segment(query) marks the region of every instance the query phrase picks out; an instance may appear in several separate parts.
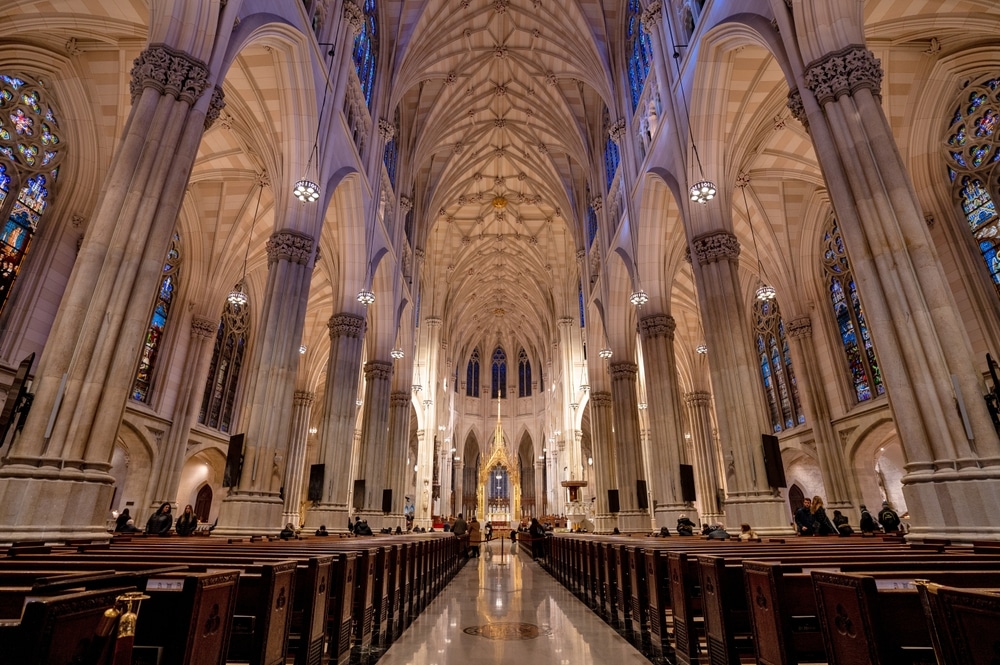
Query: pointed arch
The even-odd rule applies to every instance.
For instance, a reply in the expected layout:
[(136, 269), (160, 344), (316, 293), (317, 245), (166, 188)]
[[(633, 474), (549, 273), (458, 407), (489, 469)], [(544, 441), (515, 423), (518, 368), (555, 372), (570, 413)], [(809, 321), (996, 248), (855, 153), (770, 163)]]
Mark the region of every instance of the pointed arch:
[(199, 418), (199, 423), (228, 434), (233, 423), (236, 397), (240, 382), (240, 376), (246, 353), (247, 342), (250, 334), (250, 302), (240, 305), (227, 300), (224, 306), (221, 320), (218, 330)]
[(518, 365), (518, 397), (530, 397), (532, 394), (532, 377), (530, 360), (523, 346), (519, 352)]
[(507, 361), (506, 354), (502, 347), (498, 346), (493, 352), (491, 366), (491, 399), (497, 399), (506, 398), (507, 394)]

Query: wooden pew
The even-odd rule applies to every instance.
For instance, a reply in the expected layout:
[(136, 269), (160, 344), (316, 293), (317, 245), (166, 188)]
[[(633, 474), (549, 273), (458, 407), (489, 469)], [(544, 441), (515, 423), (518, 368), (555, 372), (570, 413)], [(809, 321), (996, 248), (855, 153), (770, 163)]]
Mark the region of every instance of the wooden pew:
[(279, 563), (261, 565), (259, 574), (243, 569), (239, 577), (232, 636), (227, 661), (246, 661), (253, 665), (283, 665), (286, 657), (289, 630), (292, 614), (291, 608), (294, 596), (294, 583), (297, 564), (294, 560)]
[[(991, 665), (997, 662), (1000, 646), (1000, 589), (961, 589), (921, 580), (917, 586), (927, 618), (932, 628), (932, 643), (939, 665)], [(981, 584), (993, 583), (980, 579)]]

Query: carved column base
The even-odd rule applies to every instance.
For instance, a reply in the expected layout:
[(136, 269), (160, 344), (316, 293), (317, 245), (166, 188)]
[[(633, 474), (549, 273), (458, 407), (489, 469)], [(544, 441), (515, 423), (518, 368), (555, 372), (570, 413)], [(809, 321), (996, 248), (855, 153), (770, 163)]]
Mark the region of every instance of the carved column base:
[(611, 533), (618, 525), (618, 519), (617, 515), (608, 513), (609, 514), (596, 514), (593, 520), (595, 533), (604, 534)]
[(727, 531), (731, 534), (738, 534), (741, 523), (747, 523), (759, 536), (791, 536), (795, 534), (787, 501), (781, 497), (766, 495), (734, 496), (730, 495), (726, 500), (725, 509), (725, 516), (721, 523), (725, 525)]
[(654, 530), (658, 530), (662, 527), (667, 527), (670, 531), (672, 535), (675, 532), (678, 518), (682, 515), (685, 515), (693, 521), (697, 521), (694, 507), (683, 503), (674, 503), (672, 504), (658, 504), (654, 511)]
[(0, 542), (8, 543), (25, 540), (65, 540), (71, 538), (108, 538), (111, 515), (108, 508), (114, 491), (114, 479), (104, 472), (11, 465), (3, 468), (0, 478)]
[(966, 471), (929, 474), (923, 474), (918, 477), (906, 476), (903, 480), (903, 492), (910, 515), (911, 526), (909, 539), (920, 540), (927, 538), (946, 538), (956, 541), (1000, 540), (1000, 513), (995, 509), (1000, 503), (1000, 479), (994, 470), (981, 470), (974, 472)]
[(618, 513), (618, 528), (623, 533), (637, 533), (648, 534), (652, 529), (651, 517), (648, 511), (622, 511)]
[(277, 493), (251, 492), (235, 492), (223, 500), (220, 507), (218, 524), (212, 535), (229, 536), (266, 535), (276, 536), (284, 526), (282, 522), (283, 502)]
[(328, 531), (332, 533), (337, 532), (342, 533), (347, 532), (347, 525), (350, 518), (347, 504), (314, 503), (307, 509), (305, 517), (305, 530), (313, 532), (322, 525), (326, 526)]

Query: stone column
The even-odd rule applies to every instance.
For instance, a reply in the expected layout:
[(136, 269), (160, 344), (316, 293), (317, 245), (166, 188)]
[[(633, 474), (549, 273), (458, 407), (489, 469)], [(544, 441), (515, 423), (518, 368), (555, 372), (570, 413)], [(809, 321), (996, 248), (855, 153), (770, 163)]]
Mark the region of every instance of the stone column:
[(412, 466), (408, 467), (407, 462), (410, 427), (411, 401), (409, 392), (398, 391), (390, 393), (389, 430), (389, 450), (387, 464), (388, 487), (392, 489), (392, 510), (387, 520), (386, 526), (406, 528), (404, 512), (408, 473), (412, 473)]
[(315, 397), (313, 393), (308, 391), (295, 391), (293, 395), (293, 409), (290, 440), (284, 476), (284, 507), (282, 515), (282, 523), (290, 522), (298, 527), (302, 522), (300, 513), (303, 497), (304, 471), (311, 411)]
[(856, 481), (846, 461), (843, 449), (832, 427), (830, 410), (822, 379), (822, 374), (812, 336), (812, 324), (808, 315), (788, 321), (787, 331), (797, 353), (796, 375), (808, 422), (812, 425), (818, 458), (826, 495), (824, 499), (831, 514), (834, 509), (840, 509), (847, 515), (856, 515), (852, 497), (860, 498), (860, 492), (856, 487)]
[(306, 528), (313, 530), (325, 523), (330, 531), (344, 531), (349, 517), (348, 502), (351, 478), (350, 470), (356, 418), (359, 374), (366, 326), (364, 317), (351, 313), (341, 313), (332, 315), (328, 323), (330, 346), (324, 395), (324, 406), (320, 430), (318, 463), (324, 465), (324, 483), (322, 500), (310, 507), (306, 516)]
[(387, 482), (389, 445), (388, 436), (388, 425), (390, 405), (391, 380), (393, 367), (392, 362), (375, 360), (364, 363), (365, 391), (361, 428), (361, 477), (365, 482), (365, 505), (363, 519), (367, 519), (375, 532), (385, 526), (382, 522), (382, 502), (383, 490), (388, 488)]
[[(798, 90), (793, 92), (789, 103), (797, 117), (807, 122), (825, 176), (865, 310), (866, 319), (877, 348), (880, 367), (907, 463), (903, 489), (911, 515), (911, 537), (996, 538), (1000, 533), (1000, 513), (990, 509), (1000, 491), (1000, 443), (981, 395), (981, 378), (960, 313), (938, 259), (916, 195), (881, 105), (881, 64), (863, 44), (863, 33), (853, 12), (838, 17), (836, 6), (818, 15), (810, 5), (797, 8), (804, 24), (828, 25), (832, 19), (843, 28), (801, 45), (811, 63), (806, 66)], [(855, 43), (832, 43), (853, 32)], [(829, 52), (814, 52), (819, 45)]]
[(596, 497), (595, 518), (595, 529), (602, 533), (611, 532), (618, 523), (618, 515), (609, 512), (608, 499), (608, 490), (617, 488), (614, 449), (615, 435), (613, 431), (612, 412), (612, 396), (610, 392), (593, 391), (590, 397), (591, 419), (591, 432), (594, 461), (592, 472), (594, 480)]
[(713, 434), (711, 411), (711, 394), (705, 391), (695, 391), (685, 394), (685, 400), (694, 454), (693, 462), (696, 486), (696, 493), (702, 521), (708, 523), (724, 522), (724, 513), (719, 501), (720, 496), (724, 488), (720, 481), (720, 471), (722, 467)]
[(709, 357), (718, 424), (727, 474), (726, 520), (731, 526), (749, 522), (762, 535), (790, 533), (784, 501), (767, 485), (760, 434), (769, 430), (764, 423), (765, 412), (755, 357), (751, 351), (751, 336), (738, 274), (739, 243), (734, 235), (726, 231), (715, 231), (693, 238), (692, 253), (697, 260), (695, 269), (706, 336), (711, 353)]
[(295, 377), (298, 369), (300, 344), (315, 252), (314, 239), (300, 232), (285, 229), (272, 234), (267, 243), (268, 275), (259, 329), (249, 368), (253, 371), (246, 386), (240, 422), (245, 436), (243, 465), (238, 485), (221, 503), (217, 530), (220, 535), (253, 533), (266, 534), (282, 527), (281, 516), (283, 505), (279, 490), (284, 477), (284, 463), (288, 453)]
[[(207, 64), (189, 53), (159, 43), (145, 49), (135, 61), (131, 80), (132, 109), (112, 160), (89, 230), (83, 241), (34, 377), (35, 399), (23, 431), (12, 443), (0, 472), (0, 531), (6, 540), (103, 536), (114, 481), (109, 472), (115, 438), (132, 384), (144, 334), (149, 324), (150, 303), (158, 286), (184, 191), (203, 133), (224, 105), (220, 89), (209, 99), (202, 95), (210, 86)], [(202, 43), (199, 55), (207, 57), (214, 43), (211, 36)], [(205, 17), (219, 14), (218, 6)]]
[(623, 531), (637, 531), (648, 532), (651, 526), (649, 509), (639, 509), (639, 493), (648, 497), (643, 470), (640, 427), (639, 423), (637, 382), (638, 364), (626, 361), (610, 362), (609, 368), (612, 380), (613, 410), (615, 438), (616, 467), (621, 511), (619, 515), (618, 526)]
[(668, 314), (652, 314), (641, 318), (639, 322), (642, 341), (650, 431), (649, 452), (649, 465), (653, 499), (657, 502), (654, 511), (656, 529), (663, 526), (673, 529), (680, 514), (687, 514), (692, 508), (691, 504), (683, 502), (680, 481), (680, 464), (688, 463), (683, 435), (682, 412), (678, 386), (674, 342), (675, 319)]
[(157, 508), (164, 502), (176, 503), (190, 431), (198, 416), (219, 325), (219, 321), (197, 316), (191, 319), (191, 338), (187, 349), (182, 377), (172, 425), (166, 439), (166, 444), (155, 473), (152, 508)]
[(455, 514), (463, 512), (463, 500), (465, 467), (464, 460), (453, 461), (454, 467), (455, 479), (454, 496), (455, 498), (454, 507)]
[[(441, 344), (441, 318), (430, 317), (425, 319), (420, 331), (422, 354), (426, 364), (426, 383), (423, 387), (424, 423), (425, 436), (418, 444), (417, 475), (417, 487), (421, 497), (417, 503), (414, 525), (430, 529), (433, 509), (433, 491), (437, 421), (434, 406), (434, 397), (439, 384), (438, 377), (439, 355)], [(425, 489), (430, 498), (425, 504), (422, 499)]]

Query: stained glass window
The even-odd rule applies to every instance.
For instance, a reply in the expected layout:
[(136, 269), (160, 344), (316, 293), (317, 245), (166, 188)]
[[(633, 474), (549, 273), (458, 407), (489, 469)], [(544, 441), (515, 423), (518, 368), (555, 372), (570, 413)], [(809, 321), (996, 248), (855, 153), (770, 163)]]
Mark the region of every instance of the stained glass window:
[(626, 36), (626, 50), (628, 77), (633, 113), (637, 107), (652, 63), (652, 46), (649, 34), (643, 30), (641, 23), (641, 16), (643, 9), (639, 0), (629, 0), (627, 11)]
[(5, 220), (0, 240), (0, 312), (7, 303), (31, 245), (31, 241), (50, 201), (53, 186), (57, 181), (59, 164), (63, 155), (57, 114), (48, 101), (48, 92), (32, 77), (0, 74), (0, 220)]
[(473, 351), (467, 366), (466, 393), (467, 397), (480, 397), (480, 354), (478, 348)]
[(364, 17), (363, 26), (354, 39), (353, 58), (356, 70), (367, 105), (371, 109), (372, 96), (375, 81), (379, 48), (379, 30), (376, 4), (375, 0), (365, 0), (363, 9)]
[(944, 146), (947, 173), (970, 233), (985, 263), (986, 269), (995, 291), (1000, 295), (1000, 222), (995, 201), (1000, 192), (997, 183), (997, 164), (1000, 160), (1000, 133), (996, 130), (1000, 119), (1000, 93), (998, 89), (998, 79), (992, 78), (977, 84), (970, 85), (960, 94), (949, 126), (944, 135)]
[(798, 393), (795, 375), (793, 369), (790, 348), (785, 332), (785, 327), (775, 300), (765, 301), (755, 300), (753, 308), (755, 339), (755, 346), (770, 419), (774, 431), (778, 432), (805, 423), (805, 419)]
[(604, 155), (604, 162), (606, 177), (606, 187), (609, 191), (620, 163), (620, 152), (617, 144), (612, 137), (612, 128), (608, 109), (605, 106), (603, 118), (603, 125), (606, 136), (605, 150)]
[(585, 190), (586, 204), (586, 226), (587, 248), (591, 247), (597, 234), (598, 226), (598, 219), (597, 214), (593, 207), (592, 194), (588, 183)]
[(179, 235), (175, 232), (163, 269), (163, 276), (154, 306), (150, 324), (144, 342), (137, 372), (134, 382), (131, 396), (133, 400), (149, 403), (151, 381), (162, 342), (164, 332), (173, 300), (181, 260)]
[(835, 318), (856, 397), (859, 402), (866, 401), (885, 393), (873, 343), (865, 321), (865, 317), (836, 219), (832, 219), (823, 237), (823, 256), (826, 279)]
[(506, 372), (507, 366), (505, 353), (501, 347), (497, 347), (494, 352), (492, 358), (492, 377), (491, 398), (506, 398)]
[(250, 317), (250, 304), (236, 305), (227, 300), (224, 306), (205, 388), (199, 419), (200, 423), (226, 433), (230, 432), (233, 421), (235, 403), (249, 335)]
[(396, 108), (394, 119), (394, 132), (391, 138), (387, 141), (384, 149), (383, 160), (391, 184), (394, 190), (396, 186), (396, 175), (398, 159), (398, 140), (400, 129), (400, 118), (399, 107)]
[(518, 394), (519, 397), (530, 397), (532, 393), (531, 380), (532, 382), (531, 367), (526, 351), (522, 348), (520, 351), (518, 361), (518, 383), (519, 387)]

